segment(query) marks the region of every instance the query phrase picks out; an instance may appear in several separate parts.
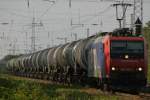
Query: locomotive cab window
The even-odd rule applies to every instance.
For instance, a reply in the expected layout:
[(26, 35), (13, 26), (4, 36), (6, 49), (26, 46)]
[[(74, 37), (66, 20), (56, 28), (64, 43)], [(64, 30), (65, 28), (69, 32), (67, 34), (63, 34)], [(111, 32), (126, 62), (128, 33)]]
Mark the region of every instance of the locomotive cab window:
[(130, 58), (144, 58), (144, 42), (142, 41), (126, 41), (128, 40), (124, 41), (120, 41), (114, 40), (116, 41), (111, 41), (111, 49), (110, 47), (111, 51), (110, 49), (111, 53), (111, 58), (124, 58), (124, 55), (129, 55)]

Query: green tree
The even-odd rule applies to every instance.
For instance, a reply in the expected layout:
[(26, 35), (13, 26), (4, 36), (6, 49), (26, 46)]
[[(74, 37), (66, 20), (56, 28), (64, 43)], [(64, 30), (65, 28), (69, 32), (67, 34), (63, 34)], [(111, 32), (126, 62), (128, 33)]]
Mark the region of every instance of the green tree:
[(148, 44), (148, 50), (149, 62), (150, 65), (150, 21), (148, 21), (145, 26), (144, 29), (144, 37), (145, 37)]

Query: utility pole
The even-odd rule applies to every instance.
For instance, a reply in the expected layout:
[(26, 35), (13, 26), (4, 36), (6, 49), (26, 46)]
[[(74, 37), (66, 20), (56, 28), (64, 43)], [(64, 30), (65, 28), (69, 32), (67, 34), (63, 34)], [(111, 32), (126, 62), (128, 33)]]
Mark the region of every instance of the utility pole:
[(52, 47), (54, 46), (54, 41), (53, 37), (53, 33), (52, 31), (51, 35)]
[(47, 48), (51, 47), (50, 46), (49, 42), (50, 36), (50, 32), (48, 32), (48, 37), (47, 41), (48, 39), (47, 44)]
[[(6, 52), (6, 46), (5, 42), (7, 41), (8, 41), (8, 34), (7, 36), (5, 32), (1, 32), (0, 35), (0, 39), (2, 44), (0, 46), (1, 51), (0, 52), (2, 56), (6, 54), (7, 50)], [(0, 25), (4, 25), (3, 26), (7, 25), (11, 24), (8, 22), (0, 22)], [(7, 27), (8, 27), (9, 26), (7, 26)], [(7, 43), (8, 43), (9, 42), (7, 42)]]
[(35, 26), (36, 22), (35, 24), (35, 18), (33, 16), (32, 25), (32, 30), (31, 43), (31, 52), (35, 52), (36, 51), (35, 44)]
[[(0, 53), (2, 57), (4, 53), (3, 50), (6, 51), (3, 49), (5, 49), (3, 44), (1, 45), (0, 46), (1, 51), (0, 52)], [(3, 43), (5, 39), (4, 33), (3, 31), (2, 36), (0, 33), (1, 37), (0, 35), (0, 40), (3, 40), (1, 42)]]
[[(16, 38), (12, 41), (14, 42), (9, 45), (10, 47), (10, 54), (15, 55), (17, 53), (15, 52), (20, 50), (17, 50), (16, 49), (17, 38)], [(12, 53), (11, 54), (11, 52), (12, 52)]]
[(135, 22), (134, 19), (134, 14), (131, 14), (131, 24), (130, 28), (133, 29), (134, 27)]
[(28, 40), (28, 33), (26, 31), (25, 36), (25, 53), (28, 53), (28, 42), (27, 44)]
[(69, 6), (71, 9), (72, 4), (72, 0), (69, 0)]
[(71, 36), (75, 36), (74, 37), (75, 42), (77, 39), (77, 33), (72, 33)]
[(87, 29), (87, 37), (89, 37), (90, 33), (90, 29), (88, 27)]

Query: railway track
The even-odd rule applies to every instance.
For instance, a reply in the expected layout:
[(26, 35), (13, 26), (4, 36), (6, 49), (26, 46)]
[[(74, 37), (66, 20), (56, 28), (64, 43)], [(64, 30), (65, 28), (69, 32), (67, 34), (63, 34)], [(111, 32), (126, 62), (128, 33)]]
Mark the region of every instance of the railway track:
[(134, 95), (136, 94), (132, 94), (120, 92), (116, 92), (115, 95), (122, 97), (123, 97), (122, 100), (150, 100), (150, 94), (148, 93), (141, 93)]
[(150, 83), (148, 83), (148, 85), (140, 91), (142, 92), (140, 93), (139, 94), (140, 97), (145, 99), (146, 100), (150, 100)]
[(141, 90), (139, 93), (134, 93), (122, 92), (118, 91), (114, 93), (118, 96), (122, 96), (124, 98), (121, 100), (150, 100), (150, 86), (148, 83), (147, 87), (146, 87), (142, 89)]
[(140, 93), (139, 96), (145, 100), (150, 100), (150, 93)]

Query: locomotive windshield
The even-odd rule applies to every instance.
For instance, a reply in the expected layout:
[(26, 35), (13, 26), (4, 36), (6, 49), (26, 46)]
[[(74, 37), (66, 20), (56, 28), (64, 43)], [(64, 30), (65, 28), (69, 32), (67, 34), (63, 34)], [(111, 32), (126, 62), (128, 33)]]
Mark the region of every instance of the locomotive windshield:
[(129, 55), (130, 58), (143, 58), (144, 56), (144, 42), (142, 41), (119, 41), (115, 40), (117, 41), (111, 41), (111, 52), (110, 50), (111, 54), (111, 57), (114, 58), (121, 58), (125, 56), (123, 55)]

